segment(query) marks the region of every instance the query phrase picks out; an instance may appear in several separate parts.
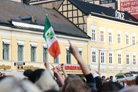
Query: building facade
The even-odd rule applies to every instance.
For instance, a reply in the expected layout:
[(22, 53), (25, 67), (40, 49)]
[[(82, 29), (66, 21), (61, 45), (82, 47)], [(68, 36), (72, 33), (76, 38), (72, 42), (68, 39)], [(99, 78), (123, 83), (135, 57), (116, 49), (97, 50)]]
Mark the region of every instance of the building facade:
[[(12, 74), (16, 73), (18, 76), (17, 72), (23, 73), (22, 72), (27, 69), (31, 69), (34, 70), (38, 68), (44, 68), (44, 64), (45, 60), (50, 63), (50, 68), (52, 68), (51, 65), (58, 66), (63, 63), (65, 64), (65, 68), (67, 73), (70, 74), (82, 74), (81, 69), (78, 64), (74, 57), (73, 57), (69, 51), (69, 46), (68, 39), (70, 39), (71, 43), (76, 46), (78, 46), (79, 51), (82, 56), (88, 65), (88, 59), (87, 55), (88, 49), (88, 42), (91, 38), (80, 29), (75, 26), (55, 10), (53, 9), (47, 9), (39, 7), (33, 6), (29, 6), (21, 3), (11, 2), (3, 0), (0, 4), (0, 8), (1, 8), (0, 12), (2, 12), (0, 18), (0, 48), (1, 46), (0, 53), (0, 71), (5, 73), (8, 74)], [(57, 39), (59, 43), (61, 51), (61, 54), (55, 59), (49, 55), (48, 50), (46, 43), (46, 42), (43, 37), (44, 26), (46, 14), (47, 14), (53, 28), (56, 34)], [(10, 6), (10, 10), (9, 11), (9, 7), (4, 8), (3, 6), (4, 4)]]
[[(67, 39), (71, 39), (71, 41), (74, 45), (78, 46), (81, 54), (88, 66), (89, 66), (93, 74), (95, 70), (100, 72), (102, 75), (109, 76), (114, 76), (118, 73), (122, 72), (137, 71), (138, 67), (137, 60), (138, 55), (137, 50), (137, 41), (138, 39), (137, 34), (138, 26), (138, 22), (133, 16), (126, 12), (119, 11), (112, 9), (84, 2), (77, 0), (64, 0), (58, 8), (53, 10), (51, 9), (43, 9), (39, 7), (35, 8), (35, 6), (24, 6), (26, 7), (24, 11), (28, 10), (32, 7), (33, 9), (29, 12), (33, 11), (37, 13), (29, 15), (36, 15), (38, 23), (44, 24), (44, 21), (42, 22), (40, 21), (44, 20), (44, 14), (42, 12), (48, 13), (49, 18), (57, 36), (60, 45), (61, 51), (61, 55), (59, 55), (55, 61), (47, 52), (47, 47), (45, 42), (42, 37), (43, 31), (42, 32), (43, 27), (39, 25), (36, 26), (40, 26), (32, 30), (32, 29), (25, 28), (29, 26), (23, 26), (19, 25), (20, 23), (30, 24), (23, 21), (24, 17), (21, 18), (22, 21), (17, 21), (18, 17), (17, 15), (12, 22), (15, 28), (11, 27), (5, 27), (1, 34), (1, 47), (5, 49), (1, 49), (2, 56), (0, 57), (3, 65), (6, 62), (7, 67), (11, 66), (10, 71), (22, 71), (21, 67), (30, 68), (34, 68), (32, 69), (43, 67), (43, 59), (54, 65), (58, 65), (62, 63), (66, 63), (66, 70), (68, 74), (81, 74), (80, 68), (77, 63), (73, 56), (68, 52), (69, 45)], [(21, 61), (25, 62), (25, 66), (22, 62), (20, 65), (19, 61)], [(5, 29), (9, 35), (4, 34)], [(15, 32), (17, 31), (21, 32), (18, 34)], [(31, 24), (30, 28), (33, 25), (34, 28), (34, 24)], [(21, 70), (17, 70), (19, 66)], [(5, 54), (9, 52), (11, 54)], [(20, 16), (22, 16), (22, 12), (21, 14)], [(41, 13), (40, 10), (38, 10), (41, 9)], [(3, 28), (3, 26), (0, 27)], [(28, 15), (23, 15), (26, 16)], [(10, 19), (13, 17), (9, 18)]]
[(64, 0), (64, 1), (58, 9), (59, 12), (74, 24), (88, 34), (91, 38), (91, 39), (88, 44), (88, 59), (89, 63), (87, 63), (91, 66), (92, 72), (99, 70), (102, 75), (109, 76), (114, 76), (118, 73), (123, 72), (137, 71), (138, 67), (137, 62), (137, 54), (138, 56), (137, 49), (137, 41), (138, 39), (137, 34), (138, 26), (138, 22), (133, 16), (126, 12), (123, 12), (108, 8), (84, 2), (77, 0)]
[(68, 67), (71, 66), (78, 66), (78, 64), (74, 57), (69, 53), (69, 48), (68, 39), (70, 39), (74, 46), (75, 45), (79, 47), (80, 54), (81, 52), (82, 54), (84, 59), (87, 61), (87, 46), (88, 40), (80, 39), (68, 36), (68, 37), (56, 35), (59, 42), (60, 47), (61, 51), (61, 54), (55, 59), (49, 55), (47, 46), (45, 41), (43, 37), (43, 32), (34, 32), (29, 30), (19, 29), (4, 26), (0, 26), (0, 35), (1, 33), (0, 40), (0, 47), (3, 49), (0, 49), (1, 54), (0, 58), (1, 62), (1, 70), (6, 71), (22, 71), (30, 68), (31, 69), (44, 68), (44, 64), (45, 60), (50, 63), (50, 65), (52, 64), (57, 66), (63, 63), (65, 64), (68, 73), (72, 73), (81, 74), (81, 71), (78, 69), (77, 68), (75, 72), (70, 71), (73, 70)]

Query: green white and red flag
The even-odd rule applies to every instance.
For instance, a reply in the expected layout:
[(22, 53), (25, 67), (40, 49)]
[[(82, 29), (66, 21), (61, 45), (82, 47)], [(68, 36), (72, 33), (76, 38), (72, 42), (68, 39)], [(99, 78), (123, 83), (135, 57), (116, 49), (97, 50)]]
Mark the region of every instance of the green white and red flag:
[(45, 24), (45, 25), (43, 37), (46, 41), (47, 42), (48, 50), (49, 54), (55, 59), (60, 53), (60, 48), (57, 40), (53, 29), (51, 25), (47, 16), (46, 15)]

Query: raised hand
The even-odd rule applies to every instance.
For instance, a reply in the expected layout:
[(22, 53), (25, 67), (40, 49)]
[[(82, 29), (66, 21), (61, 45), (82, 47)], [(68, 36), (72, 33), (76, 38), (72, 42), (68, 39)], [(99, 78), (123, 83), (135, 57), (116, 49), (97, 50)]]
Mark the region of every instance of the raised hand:
[(83, 59), (80, 54), (77, 47), (72, 45), (70, 41), (68, 39), (68, 41), (70, 45), (69, 50), (73, 55), (80, 66), (84, 75), (90, 74), (90, 71), (88, 67)]
[(78, 56), (80, 57), (80, 55), (77, 47), (72, 45), (69, 39), (68, 41), (70, 45), (69, 49), (70, 53), (72, 53), (75, 57)]
[(61, 66), (62, 71), (65, 71), (65, 65), (63, 63)]
[(50, 65), (54, 68), (50, 69), (55, 73), (58, 73), (58, 69), (52, 65)]

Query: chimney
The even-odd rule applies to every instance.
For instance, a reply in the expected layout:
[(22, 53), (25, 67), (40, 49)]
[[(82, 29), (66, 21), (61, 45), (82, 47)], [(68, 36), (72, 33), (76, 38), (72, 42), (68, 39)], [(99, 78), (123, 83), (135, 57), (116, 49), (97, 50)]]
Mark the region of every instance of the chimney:
[(22, 0), (23, 3), (27, 5), (29, 5), (30, 1), (31, 0)]

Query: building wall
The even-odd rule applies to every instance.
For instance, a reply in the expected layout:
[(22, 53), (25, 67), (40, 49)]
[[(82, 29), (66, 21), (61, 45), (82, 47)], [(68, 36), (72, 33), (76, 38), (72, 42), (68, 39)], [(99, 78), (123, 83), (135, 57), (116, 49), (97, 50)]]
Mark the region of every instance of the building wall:
[[(89, 44), (89, 50), (94, 47), (95, 48), (96, 48), (98, 53), (97, 56), (97, 64), (91, 62), (92, 60), (92, 58), (90, 58), (90, 62), (92, 69), (97, 70), (98, 70), (99, 58), (99, 50), (104, 49), (105, 55), (106, 60), (105, 58), (106, 63), (104, 64), (100, 64), (101, 74), (106, 74), (108, 77), (111, 74), (115, 75), (116, 74), (121, 72), (136, 71), (137, 71), (138, 67), (138, 65), (133, 65), (133, 53), (136, 53), (136, 56), (137, 58), (138, 54), (137, 44), (132, 46), (132, 35), (135, 34), (136, 36), (136, 43), (138, 40), (138, 35), (137, 37), (138, 31), (138, 26), (133, 25), (125, 23), (118, 22), (111, 20), (106, 19), (93, 16), (90, 15), (87, 19), (87, 31), (89, 36), (92, 37), (92, 29), (92, 25), (95, 25), (97, 30), (97, 34), (96, 35), (97, 41), (91, 41)], [(105, 29), (105, 42), (100, 42), (100, 33), (101, 27)], [(113, 36), (113, 43), (111, 44), (109, 43), (108, 34), (108, 30), (111, 29), (112, 29)], [(108, 56), (109, 51), (113, 51), (113, 64), (109, 64), (109, 54)], [(122, 63), (120, 66), (118, 63), (118, 56), (117, 56), (119, 51), (123, 52), (122, 53)], [(123, 43), (119, 44), (117, 42), (117, 34), (120, 29), (122, 42)], [(130, 64), (126, 65), (126, 54), (128, 51), (130, 56), (129, 60)], [(130, 41), (129, 45), (127, 45), (126, 44), (126, 38), (125, 36), (127, 32), (129, 35), (129, 41)], [(92, 57), (91, 51), (87, 54), (91, 57)], [(128, 48), (126, 47), (128, 46)], [(125, 49), (122, 49), (123, 48)], [(136, 61), (137, 63), (137, 60)]]
[[(0, 26), (0, 45), (1, 49), (0, 50), (0, 65), (10, 66), (12, 68), (8, 69), (6, 68), (5, 72), (6, 71), (15, 71), (13, 72), (19, 71), (23, 71), (23, 69), (18, 69), (18, 67), (31, 67), (31, 69), (40, 68), (44, 68), (43, 61), (43, 44), (47, 44), (46, 43), (43, 37), (43, 33), (41, 32), (39, 32), (28, 30), (19, 29), (2, 26)], [(87, 49), (88, 41), (89, 40), (85, 39), (78, 38), (67, 36), (57, 35), (57, 39), (58, 39), (61, 51), (61, 54), (59, 56), (59, 63), (57, 64), (54, 63), (54, 60), (49, 54), (47, 63), (48, 62), (51, 64), (55, 65), (59, 65), (63, 63), (66, 65), (69, 65), (78, 66), (78, 64), (74, 57), (72, 55), (71, 58), (71, 64), (67, 64), (66, 61), (66, 49), (70, 47), (69, 46), (68, 39), (70, 39), (72, 44), (79, 47), (82, 51), (82, 56), (88, 65)], [(17, 51), (18, 45), (18, 41), (20, 41), (24, 42), (24, 58), (23, 62), (25, 62), (25, 65), (14, 65), (15, 62), (18, 63), (22, 61), (18, 61), (18, 49)], [(6, 40), (10, 41), (10, 46), (9, 44), (10, 52), (10, 56), (9, 54), (10, 59), (7, 61), (3, 60), (3, 50), (2, 52), (3, 44), (3, 39)], [(36, 62), (31, 62), (30, 45), (31, 43), (35, 43), (37, 44), (36, 51), (37, 53), (36, 58), (37, 58)], [(79, 70), (68, 70), (67, 73), (77, 73), (81, 74), (82, 72)], [(0, 71), (4, 71), (4, 68), (0, 66)], [(51, 66), (49, 67), (52, 68)]]

